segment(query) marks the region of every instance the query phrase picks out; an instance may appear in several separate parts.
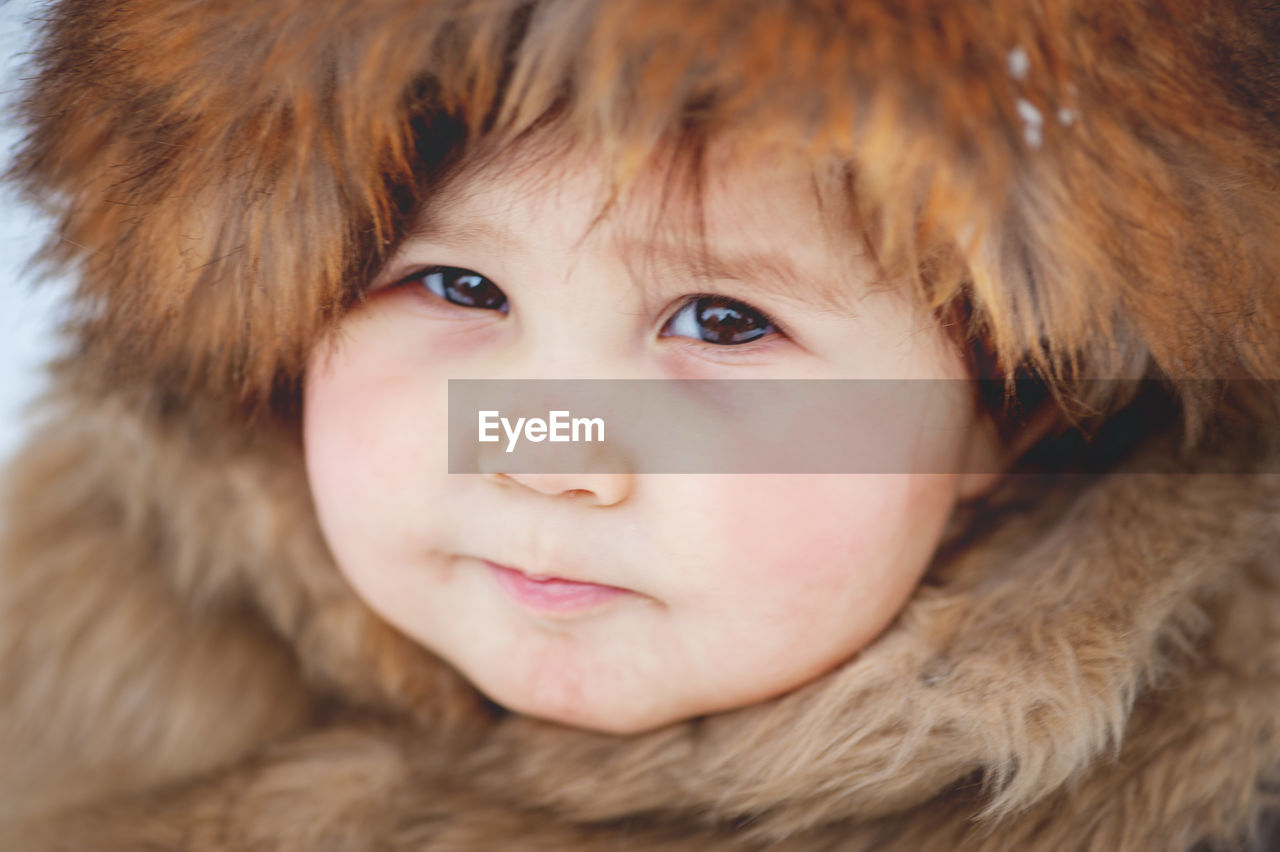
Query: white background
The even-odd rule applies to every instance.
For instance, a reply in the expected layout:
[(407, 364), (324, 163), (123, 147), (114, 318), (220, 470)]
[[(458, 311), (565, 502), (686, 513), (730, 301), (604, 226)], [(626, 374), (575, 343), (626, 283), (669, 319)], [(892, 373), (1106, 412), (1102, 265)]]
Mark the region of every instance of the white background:
[[(39, 392), (44, 382), (42, 366), (55, 351), (56, 339), (53, 330), (67, 283), (47, 280), (25, 267), (49, 230), (49, 225), (36, 211), (18, 202), (9, 186), (0, 188), (0, 458), (7, 458), (17, 447), (24, 433), (23, 406)], [(39, 0), (0, 0), (0, 169), (7, 168), (14, 147), (21, 138), (11, 110), (36, 33), (31, 20), (45, 4)]]

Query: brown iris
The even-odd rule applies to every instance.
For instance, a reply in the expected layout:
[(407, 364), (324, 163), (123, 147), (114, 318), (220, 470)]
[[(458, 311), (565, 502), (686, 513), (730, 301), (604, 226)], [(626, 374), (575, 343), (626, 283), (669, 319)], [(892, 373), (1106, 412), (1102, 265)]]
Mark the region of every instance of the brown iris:
[(697, 299), (693, 306), (694, 315), (700, 339), (706, 342), (719, 345), (731, 345), (749, 342), (763, 336), (772, 330), (772, 324), (762, 313), (741, 302), (721, 296), (704, 296)]
[(449, 302), (461, 306), (489, 310), (505, 311), (507, 306), (507, 298), (501, 289), (489, 279), (471, 270), (456, 267), (439, 266), (430, 268), (419, 275), (427, 289)]

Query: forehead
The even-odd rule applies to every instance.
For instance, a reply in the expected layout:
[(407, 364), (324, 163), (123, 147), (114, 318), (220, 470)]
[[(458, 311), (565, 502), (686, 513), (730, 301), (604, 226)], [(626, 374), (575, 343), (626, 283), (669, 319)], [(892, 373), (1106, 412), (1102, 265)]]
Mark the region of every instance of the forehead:
[(645, 164), (624, 180), (617, 180), (601, 152), (582, 149), (556, 139), (539, 139), (474, 160), (445, 182), (428, 202), (411, 237), (442, 245), (516, 252), (530, 248), (525, 231), (547, 228), (546, 217), (553, 217), (577, 246), (591, 244), (617, 254), (639, 282), (674, 278), (709, 283), (723, 279), (822, 309), (847, 313), (877, 282), (861, 230), (856, 223), (850, 181), (841, 169), (808, 161), (792, 151), (744, 151), (721, 145), (697, 152), (672, 151)]

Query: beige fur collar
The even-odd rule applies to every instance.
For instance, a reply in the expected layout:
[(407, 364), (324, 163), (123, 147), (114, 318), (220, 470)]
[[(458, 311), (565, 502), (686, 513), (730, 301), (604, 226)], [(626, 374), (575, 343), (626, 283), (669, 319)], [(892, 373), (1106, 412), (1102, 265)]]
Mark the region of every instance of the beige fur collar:
[[(1013, 481), (982, 513), (999, 523), (961, 534), (887, 634), (846, 666), (782, 699), (623, 740), (487, 712), (468, 687), (425, 652), (381, 624), (351, 593), (332, 566), (315, 528), (295, 441), (216, 426), (177, 429), (136, 400), (65, 393), (54, 406), (55, 419), (10, 471), (0, 626), (5, 750), (14, 756), (0, 780), (9, 815), (150, 788), (213, 769), (205, 781), (54, 821), (60, 844), (82, 830), (122, 844), (218, 827), (218, 837), (183, 849), (317, 848), (298, 839), (331, 837), (385, 839), (389, 848), (510, 848), (526, 837), (563, 850), (626, 839), (637, 847), (748, 848), (753, 842), (786, 841), (787, 848), (1180, 849), (1206, 838), (1231, 841), (1264, 803), (1261, 787), (1280, 767), (1280, 564), (1276, 559), (1280, 481), (1276, 476), (1206, 473), (1214, 459), (1183, 460), (1154, 442), (1132, 464), (1168, 472)], [(279, 744), (244, 764), (238, 758), (271, 741)], [(27, 826), (19, 835), (32, 845), (41, 830)]]

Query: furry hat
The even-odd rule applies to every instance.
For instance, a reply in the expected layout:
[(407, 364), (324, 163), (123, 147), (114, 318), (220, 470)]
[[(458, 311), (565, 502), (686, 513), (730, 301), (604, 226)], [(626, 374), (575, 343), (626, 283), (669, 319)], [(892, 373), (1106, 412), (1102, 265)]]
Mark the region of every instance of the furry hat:
[[(1280, 265), (1280, 92), (1274, 68), (1280, 37), (1274, 5), (1260, 0), (1014, 3), (619, 0), (363, 0), (251, 2), (62, 0), (51, 13), (26, 114), (32, 130), (14, 173), (61, 223), (48, 256), (78, 266), (76, 338), (106, 386), (141, 385), (180, 409), (200, 399), (281, 412), (294, 407), (308, 348), (360, 295), (372, 272), (394, 251), (447, 161), (485, 142), (501, 145), (543, 121), (561, 121), (572, 136), (600, 143), (605, 163), (622, 181), (662, 143), (687, 146), (724, 132), (742, 140), (790, 139), (843, 164), (878, 261), (922, 287), (936, 308), (962, 298), (972, 335), (994, 349), (1002, 376), (1027, 366), (1057, 382), (1149, 374), (1176, 378), (1280, 377), (1280, 289), (1274, 285)], [(1207, 385), (1189, 385), (1193, 404), (1213, 396)]]

